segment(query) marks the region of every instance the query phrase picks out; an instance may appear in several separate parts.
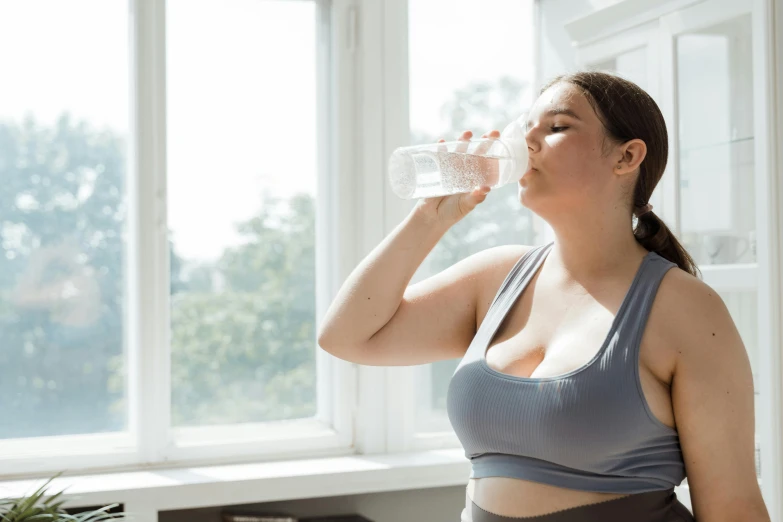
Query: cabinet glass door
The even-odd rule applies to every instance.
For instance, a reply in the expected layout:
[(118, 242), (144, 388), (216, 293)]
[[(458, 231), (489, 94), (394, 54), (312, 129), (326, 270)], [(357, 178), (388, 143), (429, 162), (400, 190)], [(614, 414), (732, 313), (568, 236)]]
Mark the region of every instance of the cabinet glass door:
[(754, 132), (760, 122), (754, 122), (754, 107), (761, 101), (754, 99), (752, 15), (749, 7), (724, 0), (713, 0), (664, 18), (664, 27), (670, 29), (671, 55), (670, 70), (666, 71), (673, 104), (669, 107), (674, 138), (673, 154), (670, 159), (677, 169), (674, 186), (677, 215), (677, 236), (699, 266), (704, 280), (721, 295), (739, 331), (748, 354), (753, 374), (756, 408), (755, 417), (757, 474), (761, 476), (761, 433), (764, 398), (761, 393), (761, 352), (769, 348), (762, 342), (764, 330), (759, 314), (762, 305), (758, 286), (762, 275), (756, 254), (756, 181), (758, 176)]
[(699, 265), (747, 263), (756, 262), (755, 249), (753, 93), (753, 81), (750, 13), (708, 27), (679, 34), (675, 41), (676, 82), (680, 233), (684, 245)]

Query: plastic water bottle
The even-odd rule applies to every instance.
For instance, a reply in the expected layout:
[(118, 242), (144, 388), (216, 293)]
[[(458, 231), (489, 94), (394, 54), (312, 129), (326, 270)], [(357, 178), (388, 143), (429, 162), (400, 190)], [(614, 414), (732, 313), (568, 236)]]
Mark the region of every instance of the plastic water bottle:
[[(396, 195), (403, 199), (427, 198), (472, 191), (476, 186), (485, 185), (495, 188), (508, 183), (518, 181), (527, 169), (528, 151), (525, 135), (527, 115), (525, 114), (506, 127), (497, 139), (485, 138), (468, 142), (458, 141), (403, 147), (396, 149), (390, 157), (388, 166), (391, 188)], [(493, 142), (486, 151), (481, 152), (489, 140)]]

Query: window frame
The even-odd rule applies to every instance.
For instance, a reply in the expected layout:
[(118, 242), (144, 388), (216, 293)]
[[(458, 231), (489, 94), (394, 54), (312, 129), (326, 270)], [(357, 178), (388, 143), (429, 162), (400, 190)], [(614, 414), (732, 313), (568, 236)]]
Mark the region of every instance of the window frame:
[[(380, 367), (351, 364), (317, 349), (319, 408), (334, 429), (290, 423), (278, 437), (259, 440), (252, 431), (234, 442), (215, 440), (220, 430), (208, 429), (198, 433), (179, 432), (190, 442), (182, 447), (172, 445), (169, 430), (169, 404), (156, 398), (170, 395), (168, 328), (168, 245), (166, 236), (165, 137), (165, 2), (158, 0), (128, 0), (132, 107), (128, 184), (131, 213), (128, 223), (129, 255), (126, 259), (129, 347), (136, 347), (138, 356), (128, 359), (129, 396), (138, 391), (138, 399), (129, 403), (134, 428), (126, 434), (93, 435), (2, 441), (0, 452), (0, 479), (46, 475), (65, 468), (69, 471), (147, 469), (362, 453), (371, 454), (461, 447), (453, 431), (416, 433), (415, 367)], [(407, 0), (312, 0), (322, 4), (319, 42), (328, 42), (318, 78), (329, 83), (320, 95), (319, 135), (331, 137), (318, 143), (321, 172), (318, 185), (317, 246), (317, 322), (352, 269), (398, 225), (410, 210), (410, 203), (396, 198), (386, 186), (385, 167), (389, 153), (409, 140), (408, 27)], [(783, 455), (781, 394), (782, 354), (767, 349), (761, 359), (769, 374), (762, 382), (763, 393), (770, 399), (763, 442), (767, 460), (776, 470), (763, 476), (765, 495), (771, 513), (781, 513)], [(752, 277), (764, 300), (775, 304), (762, 312), (772, 330), (758, 342), (780, 342), (783, 317), (780, 302), (782, 244), (774, 235), (783, 229), (783, 211), (769, 216), (766, 245), (759, 233), (759, 256), (770, 260), (772, 269), (756, 282), (757, 273), (745, 272), (742, 289)], [(766, 208), (775, 210), (783, 199), (783, 163), (775, 151), (783, 149), (783, 107), (773, 102), (777, 114), (767, 118), (766, 184), (757, 187), (757, 194), (764, 197)], [(773, 10), (770, 0), (753, 0), (754, 43), (772, 49), (773, 25), (783, 29), (783, 10)], [(755, 57), (754, 69), (765, 74), (754, 88), (776, 102), (773, 77), (783, 71), (783, 55)], [(540, 34), (540, 0), (534, 1), (536, 35)], [(538, 51), (533, 76), (536, 87), (542, 83)], [(710, 277), (723, 277), (719, 267)], [(212, 444), (196, 443), (212, 437)]]
[[(170, 401), (159, 399), (171, 396), (169, 259), (166, 177), (166, 2), (157, 0), (128, 0), (130, 119), (126, 184), (128, 205), (125, 269), (126, 312), (125, 355), (128, 427), (126, 432), (3, 440), (0, 455), (0, 479), (47, 475), (65, 468), (73, 472), (160, 468), (197, 464), (217, 464), (354, 453), (358, 375), (356, 366), (331, 356), (312, 343), (316, 354), (318, 415), (311, 419), (192, 428), (171, 427)], [(318, 173), (316, 229), (316, 324), (320, 321), (337, 290), (358, 261), (357, 237), (364, 232), (356, 217), (363, 200), (368, 208), (378, 195), (363, 196), (358, 167), (359, 153), (353, 145), (358, 137), (358, 71), (360, 45), (357, 37), (359, 0), (310, 0), (317, 6), (318, 82), (325, 87), (318, 91)]]

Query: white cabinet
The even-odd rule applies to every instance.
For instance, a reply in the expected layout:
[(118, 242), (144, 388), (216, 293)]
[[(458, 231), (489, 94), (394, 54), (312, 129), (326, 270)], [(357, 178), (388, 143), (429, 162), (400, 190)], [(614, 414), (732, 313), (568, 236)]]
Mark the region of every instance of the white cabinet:
[(700, 267), (704, 281), (720, 293), (740, 331), (751, 361), (756, 395), (757, 470), (773, 521), (780, 516), (781, 469), (780, 434), (780, 331), (776, 324), (780, 315), (779, 229), (776, 222), (779, 197), (775, 191), (783, 180), (777, 180), (772, 146), (775, 133), (774, 107), (783, 101), (771, 70), (771, 0), (624, 0), (565, 24), (575, 49), (577, 67), (615, 73), (637, 83), (655, 99), (665, 116), (669, 135), (669, 157), (666, 170), (651, 200), (657, 214), (668, 224)]
[(675, 184), (678, 231), (686, 247), (700, 265), (752, 263), (756, 261), (755, 247), (756, 227), (755, 205), (754, 116), (752, 25), (752, 4), (730, 0), (714, 0), (695, 5), (685, 10), (667, 15), (661, 19), (661, 37), (672, 50), (661, 78), (673, 92), (674, 105), (667, 108), (674, 127), (675, 152), (671, 171), (678, 180)]

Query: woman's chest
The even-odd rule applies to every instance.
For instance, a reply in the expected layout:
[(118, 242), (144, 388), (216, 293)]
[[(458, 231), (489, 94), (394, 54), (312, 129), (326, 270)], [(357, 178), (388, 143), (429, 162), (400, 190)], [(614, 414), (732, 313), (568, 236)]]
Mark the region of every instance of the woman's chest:
[[(546, 295), (521, 295), (518, 301), (508, 312), (496, 331), (483, 355), (487, 366), (500, 373), (527, 378), (549, 378), (568, 374), (592, 364), (612, 339), (614, 322), (622, 296), (614, 300), (607, 296), (600, 302), (588, 295), (567, 297), (550, 294)], [(643, 329), (639, 347), (638, 378), (643, 397), (653, 415), (664, 425), (675, 428), (671, 394), (671, 382), (676, 361), (675, 352), (669, 345), (670, 332), (666, 332), (660, 316), (653, 307), (646, 325)], [(628, 346), (625, 352), (602, 355), (608, 357), (628, 357), (636, 347)], [(633, 371), (629, 365), (624, 371)]]

